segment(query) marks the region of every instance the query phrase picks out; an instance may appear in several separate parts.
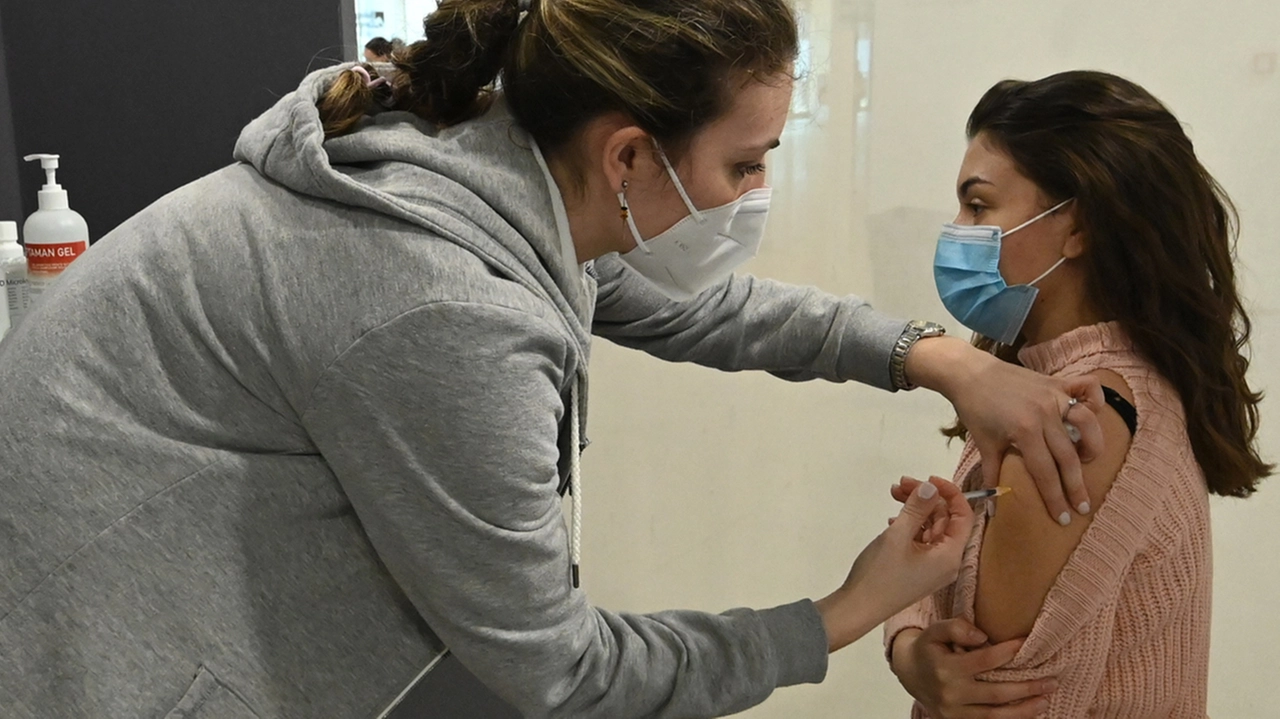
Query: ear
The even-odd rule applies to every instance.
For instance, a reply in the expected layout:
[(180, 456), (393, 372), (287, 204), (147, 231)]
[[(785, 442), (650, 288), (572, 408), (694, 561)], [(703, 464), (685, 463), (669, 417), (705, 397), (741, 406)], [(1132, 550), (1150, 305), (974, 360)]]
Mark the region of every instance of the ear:
[(654, 164), (650, 154), (643, 150), (653, 145), (649, 133), (629, 121), (611, 123), (602, 133), (603, 137), (601, 157), (604, 176), (611, 189), (615, 192), (620, 191), (624, 182), (651, 173), (652, 169), (648, 166)]
[(1068, 222), (1067, 230), (1069, 233), (1063, 246), (1062, 253), (1065, 258), (1073, 260), (1082, 256), (1087, 249), (1088, 243), (1077, 214), (1077, 203), (1073, 202), (1067, 210), (1067, 214), (1065, 218)]

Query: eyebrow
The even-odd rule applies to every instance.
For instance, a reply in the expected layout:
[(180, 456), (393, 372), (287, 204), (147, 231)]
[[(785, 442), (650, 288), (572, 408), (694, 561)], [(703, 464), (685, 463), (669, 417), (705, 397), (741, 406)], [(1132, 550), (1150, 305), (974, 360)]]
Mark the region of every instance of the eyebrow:
[(749, 152), (759, 151), (764, 152), (779, 148), (781, 144), (780, 139), (775, 139), (762, 145), (748, 148), (745, 150)]
[(976, 185), (993, 185), (995, 184), (979, 176), (973, 176), (964, 181), (960, 186), (957, 192), (958, 197), (963, 197), (968, 193), (970, 189)]

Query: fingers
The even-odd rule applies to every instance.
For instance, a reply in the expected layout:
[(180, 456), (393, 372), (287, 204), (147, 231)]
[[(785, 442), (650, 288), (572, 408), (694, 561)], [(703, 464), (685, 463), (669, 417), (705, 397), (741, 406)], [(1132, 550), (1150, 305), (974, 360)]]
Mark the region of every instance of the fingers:
[(950, 521), (951, 512), (950, 503), (953, 496), (960, 494), (958, 486), (944, 479), (935, 476), (930, 478), (929, 482), (935, 486), (939, 493), (940, 499), (934, 506), (931, 516), (932, 523), (929, 527), (930, 541), (939, 541), (947, 536), (947, 531)]
[(938, 621), (930, 625), (922, 632), (920, 639), (928, 643), (932, 643), (965, 647), (980, 647), (988, 641), (988, 636), (971, 623), (963, 619), (956, 618), (947, 620)]
[(1002, 447), (996, 444), (987, 443), (975, 436), (975, 442), (977, 446), (982, 460), (981, 464), (983, 472), (983, 488), (989, 488), (998, 487), (1000, 473), (1007, 447)]
[(946, 538), (953, 540), (959, 540), (962, 544), (967, 541), (973, 525), (973, 510), (958, 486), (941, 478), (933, 477), (929, 482), (938, 489), (938, 493), (945, 505), (947, 512), (946, 520), (942, 525), (942, 530)]
[(1012, 662), (1024, 643), (1024, 639), (1015, 639), (979, 649), (968, 653), (963, 657), (964, 670), (967, 674), (974, 675), (998, 669)]
[[(1029, 700), (1039, 698), (1051, 693), (1057, 689), (1057, 681), (1050, 679), (1019, 682), (976, 682), (969, 697), (971, 704), (1002, 705), (1025, 702)], [(1015, 712), (1014, 716), (1023, 716)], [(1035, 717), (1034, 713), (1026, 716)]]
[(913, 539), (918, 536), (928, 523), (931, 523), (932, 508), (938, 503), (938, 488), (932, 483), (920, 483), (911, 494), (891, 527), (892, 531), (908, 532)]
[(958, 618), (935, 622), (922, 631), (917, 641), (933, 646), (926, 652), (933, 653), (940, 652), (936, 661), (948, 663), (952, 686), (960, 693), (952, 693), (955, 708), (961, 712), (955, 716), (1007, 719), (1033, 719), (1048, 710), (1046, 695), (1058, 689), (1056, 677), (1020, 682), (989, 682), (977, 680), (977, 675), (1005, 666), (1013, 660), (1023, 643), (1021, 639), (983, 647), (989, 638), (970, 622)]
[(977, 715), (987, 719), (1035, 719), (1049, 711), (1049, 702), (1047, 698), (1040, 697), (1004, 706), (991, 707), (984, 713)]
[(1064, 415), (1064, 422), (1069, 422), (1079, 433), (1079, 438), (1075, 445), (1076, 452), (1082, 462), (1088, 462), (1101, 455), (1104, 443), (1101, 425), (1097, 414), (1102, 406), (1085, 401), (1069, 407)]
[[(1059, 474), (1059, 466), (1049, 446), (1045, 432), (1039, 432), (1033, 437), (1029, 437), (1025, 440), (1019, 439), (1018, 445), (1027, 469), (1035, 483), (1047, 510), (1053, 519), (1063, 525), (1069, 524), (1071, 517), (1067, 501), (1063, 493), (1063, 481)], [(1083, 481), (1079, 471), (1079, 461), (1073, 447), (1069, 451), (1070, 458), (1075, 464), (1077, 481), (1083, 489)], [(1070, 441), (1061, 427), (1061, 423), (1056, 417), (1052, 425), (1056, 426), (1061, 440), (1070, 445)]]
[(926, 542), (931, 542), (935, 539), (947, 537), (946, 529), (948, 524), (948, 515), (944, 514), (939, 515), (938, 511), (935, 511), (933, 524), (926, 530), (928, 535)]
[(1079, 405), (1069, 410), (1070, 421), (1081, 432), (1081, 440), (1077, 448), (1082, 461), (1089, 462), (1102, 452), (1102, 436), (1100, 426), (1097, 421), (1096, 414), (1106, 404), (1100, 383), (1096, 377), (1087, 375), (1062, 380), (1065, 392), (1070, 396), (1075, 397), (1088, 407), (1088, 412), (1078, 409)]
[(913, 478), (904, 476), (900, 480), (898, 484), (891, 486), (891, 496), (897, 501), (901, 503), (905, 503), (911, 494), (922, 482)]
[[(1091, 511), (1088, 492), (1084, 484), (1081, 462), (1075, 446), (1060, 425), (1056, 427), (1051, 425), (1046, 428), (1045, 440), (1060, 472), (1062, 489), (1066, 491), (1066, 498), (1073, 510), (1083, 515)], [(1073, 418), (1086, 414), (1077, 407), (1073, 414)], [(1066, 516), (1068, 521), (1063, 522), (1059, 513), (1059, 522), (1065, 525), (1069, 523), (1070, 515)], [(1095, 429), (1100, 433), (1100, 429), (1096, 425), (1096, 418), (1094, 418)]]
[[(958, 493), (958, 489), (951, 483), (936, 477), (930, 481), (944, 493), (942, 501), (932, 502), (929, 516), (921, 522), (921, 530), (915, 541), (925, 544), (931, 544), (940, 541), (948, 536), (951, 514), (949, 499), (952, 494)], [(905, 503), (924, 482), (903, 476), (899, 483), (891, 487), (891, 494), (895, 500)], [(898, 517), (888, 519), (888, 525), (893, 526)]]
[(929, 522), (927, 522), (918, 539), (919, 542), (926, 545), (930, 545), (944, 541), (947, 537), (946, 529), (948, 522), (948, 517), (943, 511), (940, 515), (940, 507), (943, 505), (938, 505), (939, 508), (935, 508)]

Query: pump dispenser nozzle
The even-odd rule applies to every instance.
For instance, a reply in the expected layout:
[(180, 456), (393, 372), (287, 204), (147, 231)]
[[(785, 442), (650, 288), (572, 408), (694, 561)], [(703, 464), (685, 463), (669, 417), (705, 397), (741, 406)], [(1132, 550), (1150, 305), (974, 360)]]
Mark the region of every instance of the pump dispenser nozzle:
[(58, 210), (70, 208), (67, 193), (56, 181), (56, 171), (59, 167), (59, 155), (53, 154), (32, 154), (24, 157), (24, 161), (30, 162), (39, 160), (46, 174), (46, 183), (38, 193), (39, 208), (43, 210)]

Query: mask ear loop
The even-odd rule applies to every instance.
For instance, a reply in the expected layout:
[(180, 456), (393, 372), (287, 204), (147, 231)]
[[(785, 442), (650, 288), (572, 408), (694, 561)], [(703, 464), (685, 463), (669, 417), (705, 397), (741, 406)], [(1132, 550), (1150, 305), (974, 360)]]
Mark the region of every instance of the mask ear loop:
[(625, 193), (629, 186), (628, 182), (624, 180), (622, 184), (622, 191), (616, 194), (620, 205), (620, 217), (626, 224), (630, 230), (637, 245), (645, 254), (652, 254), (652, 250), (647, 247), (636, 225), (628, 204)]
[(1006, 232), (1002, 232), (1002, 237), (1006, 237), (1017, 232), (1034, 223), (1052, 214), (1074, 200), (1076, 198), (1070, 198), (1064, 201), (1044, 212), (1036, 216), (1016, 227)]
[[(1074, 200), (1076, 198), (1071, 198), (1066, 200), (1011, 231), (1006, 234), (1010, 234), (1031, 224), (1055, 212)], [(1047, 270), (1039, 276), (1027, 284), (1030, 286), (1034, 286), (1061, 266), (1068, 258), (1062, 257)]]
[(1028, 283), (1028, 286), (1033, 286), (1049, 275), (1064, 263), (1067, 259), (1066, 257), (1062, 257), (1052, 266), (1050, 268), (1035, 279)]
[(703, 219), (702, 213), (698, 210), (692, 202), (678, 176), (665, 153), (655, 139), (654, 144), (665, 167), (675, 186), (695, 221), (701, 223)]

